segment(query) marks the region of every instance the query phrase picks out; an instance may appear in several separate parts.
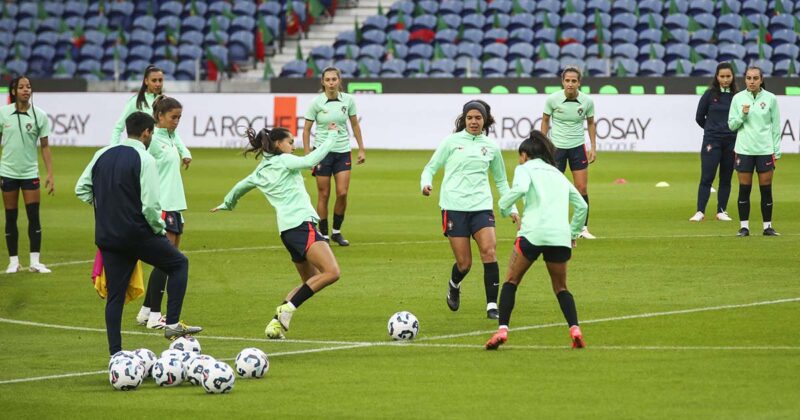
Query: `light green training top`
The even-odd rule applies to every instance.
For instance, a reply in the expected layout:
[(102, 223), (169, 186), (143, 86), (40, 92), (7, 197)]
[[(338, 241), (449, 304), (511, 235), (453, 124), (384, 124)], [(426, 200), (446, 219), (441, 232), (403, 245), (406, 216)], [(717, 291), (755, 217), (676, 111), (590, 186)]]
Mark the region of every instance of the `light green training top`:
[[(313, 147), (318, 148), (330, 138), (336, 143), (331, 151), (335, 153), (344, 153), (351, 152), (350, 139), (347, 127), (347, 123), (351, 116), (356, 116), (357, 112), (356, 105), (353, 96), (345, 93), (339, 93), (337, 100), (329, 100), (324, 92), (315, 98), (307, 110), (304, 118), (310, 121), (314, 121), (316, 125), (315, 134), (313, 141)], [(338, 130), (335, 133), (328, 130), (328, 124), (335, 121)]]
[(184, 189), (180, 170), (183, 158), (191, 158), (191, 154), (185, 146), (177, 132), (169, 133), (166, 128), (155, 128), (148, 150), (155, 160), (160, 182), (160, 196), (162, 211), (182, 211), (187, 209)]
[(446, 137), (438, 147), (422, 172), (420, 183), (421, 190), (432, 184), (432, 180), (437, 171), (444, 165), (445, 173), (442, 183), (439, 204), (442, 209), (456, 211), (480, 211), (493, 209), (493, 199), (490, 185), (488, 181), (487, 172), (491, 172), (497, 190), (502, 195), (508, 192), (509, 188), (502, 154), (498, 145), (482, 133), (476, 136), (464, 130)]
[[(498, 204), (503, 216), (507, 215), (516, 201), (523, 197), (525, 206), (520, 229), (517, 236), (523, 237), (533, 244), (540, 246), (558, 246), (571, 247), (571, 240), (577, 238), (583, 228), (588, 212), (588, 206), (572, 183), (556, 168), (540, 159), (532, 159), (516, 167), (512, 186), (509, 192), (501, 197)], [(570, 203), (574, 210), (571, 222), (569, 220), (569, 207)]]
[(333, 146), (335, 142), (326, 142), (320, 147), (302, 158), (291, 154), (265, 155), (255, 170), (247, 177), (235, 185), (225, 198), (219, 209), (224, 210), (233, 210), (238, 203), (239, 199), (254, 188), (258, 188), (276, 210), (278, 227), (281, 232), (294, 228), (305, 222), (310, 221), (315, 223), (319, 221), (319, 216), (312, 205), (302, 177), (301, 170), (311, 168), (323, 160)]
[(97, 151), (79, 178), (75, 188), (75, 193), (80, 200), (89, 204), (93, 204), (93, 190), (92, 171), (95, 164), (102, 154), (114, 147), (133, 147), (139, 155), (141, 164), (140, 177), (140, 194), (142, 205), (142, 214), (154, 233), (161, 235), (165, 235), (165, 224), (161, 217), (162, 210), (160, 204), (160, 192), (158, 174), (154, 158), (149, 154), (141, 141), (130, 139), (124, 139), (117, 145), (109, 145)]
[[(781, 123), (777, 100), (774, 94), (763, 89), (754, 97), (752, 93), (746, 90), (739, 92), (733, 97), (729, 112), (728, 121), (729, 128), (737, 133), (736, 142), (734, 150), (737, 154), (754, 156), (763, 155), (773, 155), (777, 158), (781, 157), (780, 145), (781, 137)], [(742, 107), (745, 103), (750, 105), (748, 115), (743, 114)]]
[(39, 138), (48, 137), (50, 133), (49, 120), (45, 111), (35, 106), (31, 105), (27, 111), (22, 113), (18, 112), (14, 103), (0, 107), (0, 135), (2, 135), (2, 156), (0, 160), (0, 176), (15, 179), (31, 179), (38, 178), (38, 166), (37, 145)]
[(594, 117), (594, 105), (592, 99), (585, 93), (578, 91), (578, 97), (574, 100), (568, 100), (563, 89), (549, 95), (546, 100), (545, 104), (544, 113), (550, 116), (550, 130), (549, 137), (557, 148), (566, 149), (577, 147), (585, 144), (584, 121), (589, 118)]
[(158, 95), (149, 92), (145, 92), (145, 104), (141, 110), (136, 108), (136, 104), (138, 93), (128, 100), (123, 111), (112, 132), (111, 141), (111, 145), (119, 144), (121, 134), (126, 130), (125, 121), (131, 114), (137, 111), (144, 112), (152, 116), (152, 105)]

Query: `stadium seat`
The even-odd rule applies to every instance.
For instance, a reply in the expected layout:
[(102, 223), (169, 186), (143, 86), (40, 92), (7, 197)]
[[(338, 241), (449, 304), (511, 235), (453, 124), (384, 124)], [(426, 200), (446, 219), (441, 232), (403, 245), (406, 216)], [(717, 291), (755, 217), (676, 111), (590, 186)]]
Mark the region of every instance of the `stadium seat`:
[(372, 30), (372, 29), (384, 31), (387, 29), (388, 23), (388, 18), (382, 15), (373, 15), (366, 18), (362, 26), (362, 30)]
[(471, 28), (473, 29), (467, 29), (462, 32), (461, 42), (465, 41), (469, 42), (478, 43), (482, 43), (484, 36), (484, 31), (479, 29)]
[(150, 46), (144, 45), (139, 45), (134, 47), (129, 50), (129, 60), (137, 60), (150, 61), (153, 55), (153, 50)]
[(230, 31), (247, 31), (251, 32), (255, 29), (256, 25), (255, 19), (249, 16), (238, 16), (231, 21)]
[(568, 56), (564, 56), (559, 61), (560, 69), (564, 69), (567, 67), (576, 67), (582, 71), (585, 67), (585, 63), (583, 59)]
[(412, 16), (415, 6), (414, 2), (409, 0), (400, 0), (395, 2), (391, 4), (390, 8), (387, 14), (387, 18), (393, 16), (397, 14), (399, 10), (402, 10), (406, 16)]
[(454, 14), (448, 14), (439, 16), (442, 20), (447, 26), (449, 28), (454, 29), (458, 29), (461, 25), (462, 20), (460, 15)]
[(124, 45), (113, 45), (106, 48), (104, 53), (104, 57), (109, 58), (113, 58), (116, 54), (121, 61), (126, 61), (129, 54), (128, 48)]
[(767, 44), (758, 45), (760, 44), (754, 42), (752, 43), (748, 43), (745, 47), (745, 53), (744, 60), (749, 61), (760, 59), (762, 52), (765, 59), (772, 59), (773, 48)]
[(404, 74), (407, 66), (406, 60), (394, 58), (396, 59), (391, 59), (387, 60), (382, 63), (381, 71), (381, 75), (387, 72), (391, 72), (395, 73)]
[(714, 3), (710, 0), (691, 0), (688, 5), (687, 13), (691, 16), (695, 16), (701, 14), (714, 14)]
[(258, 5), (257, 11), (259, 15), (264, 16), (268, 15), (271, 16), (279, 16), (281, 13), (281, 3), (278, 1), (265, 1)]
[(663, 59), (667, 62), (677, 59), (690, 59), (691, 48), (685, 44), (674, 44), (666, 47), (666, 53)]
[[(611, 42), (612, 46), (614, 46), (627, 43), (634, 44), (638, 41), (638, 35), (636, 31), (632, 29), (625, 28), (614, 31), (611, 36)], [(591, 34), (589, 36), (591, 39)]]
[[(587, 46), (596, 43), (601, 36), (605, 43), (610, 43), (612, 39), (612, 33), (607, 29), (601, 29), (599, 33), (594, 29), (592, 29), (587, 32), (586, 38), (586, 42)], [(623, 36), (629, 36), (631, 33), (627, 33)], [(633, 38), (634, 41), (637, 38)], [(631, 41), (628, 38), (627, 41)], [(598, 36), (599, 34), (603, 35)]]
[(192, 81), (196, 79), (197, 70), (196, 63), (189, 61), (182, 61), (178, 63), (174, 76), (176, 80), (188, 81)]
[(486, 31), (493, 29), (498, 28), (506, 30), (510, 24), (511, 17), (506, 14), (495, 14), (495, 15), (488, 17), (484, 23), (483, 30)]
[(584, 29), (587, 21), (586, 17), (582, 14), (576, 13), (570, 13), (563, 16), (561, 20), (561, 29), (577, 28)]
[(456, 60), (456, 69), (454, 75), (458, 77), (479, 77), (481, 70), (481, 61), (477, 59), (471, 59), (467, 57), (461, 57)]
[[(773, 76), (798, 76), (798, 71), (800, 71), (800, 64), (797, 60), (785, 59), (779, 61), (775, 63), (772, 73)], [(793, 60), (794, 70), (790, 72)]]
[[(533, 45), (526, 43), (516, 43), (509, 48), (506, 56), (508, 60), (512, 60), (518, 58), (527, 58), (529, 59), (533, 57), (535, 51)], [(579, 45), (577, 44), (569, 44), (572, 45)], [(563, 49), (562, 52), (563, 55)]]
[(202, 32), (205, 30), (206, 23), (205, 19), (199, 16), (190, 16), (183, 19), (181, 26), (181, 31), (190, 31), (190, 30)]
[(438, 31), (435, 36), (434, 41), (440, 43), (446, 43), (453, 44), (457, 42), (458, 31), (454, 29), (444, 29)]
[(361, 47), (371, 44), (375, 44), (382, 45), (386, 43), (386, 33), (382, 31), (374, 30), (370, 30), (372, 31), (367, 31), (361, 34)]
[(407, 62), (406, 69), (404, 75), (409, 76), (415, 76), (419, 74), (423, 74), (427, 75), (431, 67), (430, 60), (422, 58), (416, 58)]
[(176, 70), (176, 65), (173, 61), (165, 60), (161, 60), (154, 62), (154, 65), (162, 69), (165, 76), (173, 76)]
[(129, 1), (125, 1), (121, 2), (117, 1), (118, 2), (111, 2), (108, 6), (106, 14), (108, 18), (110, 27), (127, 27), (131, 20), (134, 10), (134, 4)]
[(161, 31), (165, 30), (169, 28), (174, 31), (178, 31), (180, 28), (180, 18), (176, 16), (171, 15), (167, 15), (162, 17), (157, 20), (156, 29), (157, 31)]
[(345, 31), (337, 33), (333, 46), (335, 48), (346, 45), (356, 45), (356, 35), (354, 31)]
[(126, 79), (141, 79), (145, 69), (150, 63), (148, 61), (140, 60), (135, 60), (126, 62), (126, 69), (125, 73), (126, 75)]
[(636, 12), (637, 7), (636, 5), (636, 1), (632, 0), (616, 0), (612, 2), (610, 14), (615, 15), (615, 14), (630, 13), (632, 14)]
[(480, 59), (483, 50), (481, 45), (469, 42), (462, 42), (458, 44), (457, 58), (460, 57), (465, 56), (469, 57), (473, 59)]
[[(52, 31), (58, 31), (60, 26), (60, 20), (53, 17), (49, 17), (45, 19), (38, 21), (36, 28), (36, 32), (40, 33)], [(10, 19), (4, 19), (0, 24), (5, 23), (9, 23), (9, 21), (13, 24), (9, 25), (16, 28), (16, 22)], [(0, 26), (0, 28), (8, 28), (4, 26)]]
[(54, 77), (70, 78), (73, 77), (77, 69), (77, 64), (71, 60), (65, 59), (53, 64)]
[(718, 17), (716, 27), (716, 31), (733, 30), (740, 30), (742, 22), (742, 17), (736, 14), (727, 14)]
[(551, 28), (555, 28), (560, 27), (560, 23), (561, 19), (559, 14), (554, 13), (550, 13), (540, 12), (535, 15), (535, 20), (533, 29), (538, 30), (547, 27)]
[[(185, 18), (191, 16), (198, 16), (202, 17), (206, 16), (208, 9), (208, 4), (204, 1), (189, 1), (184, 4), (184, 8), (181, 17)], [(279, 2), (271, 1), (267, 1), (262, 3), (266, 5), (273, 5), (269, 7), (277, 7)], [(260, 13), (265, 14), (264, 11)]]
[(561, 39), (556, 40), (560, 43), (567, 42), (569, 39), (569, 42), (574, 43), (584, 44), (586, 41), (586, 34), (584, 30), (579, 28), (572, 28), (564, 30), (561, 34)]
[(653, 77), (654, 76), (663, 76), (666, 70), (666, 64), (662, 60), (658, 59), (649, 59), (640, 63), (638, 75), (641, 76)]
[(379, 77), (380, 73), (381, 65), (381, 61), (373, 58), (365, 57), (358, 60), (359, 72), (359, 77)]
[(637, 17), (632, 13), (618, 13), (620, 14), (613, 15), (610, 29), (613, 31), (626, 28), (628, 29), (632, 29), (636, 28), (637, 22)]
[(519, 28), (512, 31), (509, 35), (509, 45), (512, 45), (517, 42), (533, 43), (534, 36), (534, 32), (532, 30), (525, 28)]
[(77, 71), (80, 74), (85, 75), (89, 73), (93, 73), (100, 72), (102, 67), (101, 63), (97, 60), (91, 59), (81, 60), (78, 64)]
[(703, 77), (708, 76), (712, 76), (716, 74), (716, 67), (718, 63), (716, 60), (711, 60), (707, 59), (705, 60), (701, 60), (694, 64), (691, 74), (693, 76), (698, 76)]
[(790, 14), (796, 12), (800, 12), (800, 3), (796, 0), (770, 0), (767, 9), (767, 15), (780, 15), (776, 9), (778, 1), (782, 4), (785, 13)]
[[(457, 45), (451, 44), (439, 44), (438, 47), (443, 55), (447, 58), (451, 58), (451, 59), (456, 57), (458, 50), (458, 49)], [(434, 51), (434, 58), (436, 54)]]
[(719, 43), (743, 44), (744, 38), (741, 31), (734, 29), (725, 29), (718, 33), (717, 39)]
[(532, 73), (534, 64), (532, 60), (524, 58), (520, 58), (508, 63), (508, 70), (506, 74), (509, 77), (518, 77), (518, 72), (520, 77), (529, 77)]
[[(230, 27), (231, 22), (229, 18), (221, 15), (212, 15), (208, 22), (209, 31), (210, 30), (216, 26), (218, 29), (216, 30), (227, 32)], [(226, 4), (225, 2), (221, 4)], [(216, 4), (218, 3), (213, 3)]]
[(706, 59), (716, 60), (718, 55), (719, 50), (717, 46), (713, 44), (701, 44), (694, 47), (695, 51), (702, 57)]
[(342, 60), (338, 60), (333, 63), (333, 66), (337, 68), (344, 74), (349, 74), (353, 75), (357, 73), (358, 69), (358, 64), (355, 60), (349, 59), (344, 59)]
[(227, 45), (229, 38), (227, 32), (218, 31), (216, 32), (210, 32), (206, 34), (204, 39), (203, 46), (205, 48), (214, 45)]
[(16, 76), (27, 74), (28, 64), (25, 60), (15, 59), (5, 63), (5, 69), (8, 73), (8, 74)]
[(233, 3), (232, 12), (240, 16), (246, 16), (251, 17), (256, 15), (257, 8), (255, 3), (250, 1), (237, 1)]
[(714, 33), (712, 29), (702, 29), (692, 33), (689, 44), (694, 47), (698, 45), (705, 44), (713, 42), (714, 38)]
[(631, 59), (636, 59), (638, 55), (639, 49), (634, 44), (630, 43), (620, 44), (613, 46), (611, 57), (614, 58), (619, 58), (619, 57)]
[(204, 37), (202, 33), (198, 31), (190, 30), (192, 31), (186, 31), (181, 33), (179, 39), (181, 44), (203, 45)]
[(462, 17), (462, 22), (461, 22), (465, 29), (477, 29), (482, 30), (486, 22), (486, 18), (481, 14), (470, 14)]
[(559, 57), (560, 51), (560, 47), (555, 43), (540, 43), (535, 48), (535, 53), (534, 53), (537, 58), (555, 58)]
[(418, 6), (427, 14), (434, 15), (438, 12), (439, 8), (439, 2), (430, 0), (424, 0), (422, 1), (418, 1)]
[(311, 49), (310, 54), (313, 58), (318, 59), (325, 59), (329, 60), (334, 58), (334, 50), (332, 46), (326, 45), (319, 45)]
[(191, 60), (193, 61), (201, 58), (203, 53), (202, 48), (196, 45), (180, 45), (177, 50), (177, 55), (179, 60)]
[(747, 0), (742, 2), (741, 13), (746, 15), (755, 14), (765, 14), (767, 7), (767, 2), (762, 0)]
[(585, 9), (587, 14), (594, 14), (596, 10), (605, 13), (609, 13), (611, 10), (611, 2), (602, 0), (590, 0), (586, 5)]
[(793, 30), (787, 29), (782, 29), (775, 31), (772, 35), (772, 41), (769, 43), (774, 46), (778, 46), (786, 43), (794, 45), (797, 45), (797, 34)]
[(14, 44), (14, 37), (13, 33), (0, 31), (0, 46), (8, 48)]
[(437, 20), (435, 16), (431, 15), (421, 15), (414, 18), (408, 30), (411, 32), (422, 29), (430, 29), (432, 30), (436, 28)]
[(519, 28), (533, 28), (536, 21), (534, 15), (525, 13), (522, 13), (511, 16), (507, 26), (508, 31), (513, 31)]
[(672, 14), (674, 15), (669, 15), (665, 18), (664, 22), (664, 26), (668, 29), (672, 30), (677, 29), (687, 29), (689, 24), (689, 19), (687, 15), (677, 14)]
[(560, 63), (556, 59), (541, 59), (534, 62), (534, 67), (532, 72), (532, 76), (547, 77), (556, 77), (560, 72)]
[(586, 59), (586, 67), (583, 73), (593, 76), (610, 76), (609, 64), (610, 66), (610, 60), (592, 57)]
[(776, 62), (777, 67), (777, 62), (786, 59), (796, 59), (800, 58), (800, 49), (797, 45), (789, 44), (781, 44), (774, 48), (772, 54), (772, 60)]
[(690, 75), (693, 69), (692, 63), (687, 59), (677, 59), (668, 63), (665, 75), (670, 76), (686, 76)]
[(509, 46), (502, 43), (492, 43), (485, 46), (483, 50), (484, 56), (488, 58), (501, 58), (505, 61), (509, 51)]
[(307, 63), (301, 60), (294, 60), (284, 64), (281, 70), (280, 77), (290, 77), (299, 75), (304, 77), (308, 68)]
[(360, 48), (355, 45), (346, 45), (348, 44), (335, 47), (334, 57), (332, 57), (336, 60), (340, 60), (348, 58), (355, 58), (359, 56), (360, 52)]
[(179, 1), (168, 1), (166, 2), (159, 2), (158, 11), (156, 15), (158, 19), (159, 19), (165, 16), (173, 16), (178, 17), (182, 14), (183, 6)]
[(495, 75), (500, 75), (505, 76), (508, 69), (508, 64), (506, 60), (501, 58), (492, 58), (485, 61), (482, 65), (483, 77), (491, 77)]
[(668, 33), (667, 45), (676, 44), (681, 44), (685, 45), (690, 43), (690, 35), (687, 29), (674, 29), (667, 32)]
[(439, 72), (448, 73), (452, 74), (455, 70), (456, 66), (455, 61), (449, 58), (444, 58), (442, 59), (434, 60), (431, 64), (431, 72)]
[(565, 45), (561, 47), (560, 55), (562, 58), (566, 56), (582, 59), (586, 56), (587, 48), (583, 44), (571, 43)]
[(610, 57), (613, 49), (611, 45), (607, 43), (602, 44), (594, 44), (589, 46), (586, 51), (586, 58), (591, 57), (596, 58), (601, 57), (606, 58)]
[(230, 60), (236, 62), (244, 62), (249, 61), (253, 52), (255, 42), (253, 33), (248, 31), (238, 31), (230, 35), (228, 46)]
[(720, 61), (729, 61), (733, 59), (744, 59), (746, 54), (746, 50), (744, 46), (739, 44), (725, 43), (718, 44), (719, 52), (717, 58)]
[(134, 19), (132, 25), (132, 29), (141, 29), (150, 32), (154, 32), (156, 27), (157, 22), (155, 18), (152, 16), (143, 15), (145, 16), (139, 16)]
[(782, 15), (777, 15), (770, 18), (768, 29), (771, 33), (782, 29), (794, 29), (794, 21), (795, 17), (791, 15), (781, 14)]
[(513, 4), (511, 0), (494, 0), (487, 5), (486, 14), (491, 15), (495, 13), (510, 14), (513, 8)]
[(365, 46), (361, 49), (356, 57), (360, 60), (360, 59), (365, 57), (374, 59), (378, 60), (382, 60), (386, 52), (386, 51), (383, 45), (375, 44), (371, 44)]
[(767, 76), (771, 76), (773, 71), (774, 66), (771, 60), (764, 59), (760, 59), (752, 62), (752, 65), (761, 68), (765, 77)]
[(443, 0), (439, 5), (438, 13), (441, 15), (452, 14), (458, 15), (460, 16), (463, 9), (463, 2), (459, 0)]
[(545, 11), (543, 12), (554, 13), (559, 14), (561, 11), (562, 6), (561, 1), (553, 0), (541, 0), (535, 2), (536, 6), (536, 12)]
[(692, 17), (702, 28), (707, 29), (714, 29), (716, 26), (717, 19), (714, 15), (705, 13), (706, 14), (699, 14)]
[(433, 55), (434, 48), (429, 44), (417, 44), (409, 47), (408, 55), (404, 58), (408, 61), (419, 58), (430, 59)]
[(13, 40), (18, 44), (23, 45), (27, 47), (31, 47), (35, 43), (36, 39), (36, 34), (32, 32), (26, 30), (22, 30), (17, 32)]
[(682, 14), (686, 14), (688, 11), (688, 6), (689, 2), (686, 0), (669, 0), (664, 2), (664, 12), (668, 14), (674, 5), (678, 13)]
[(84, 44), (80, 50), (78, 58), (81, 60), (89, 58), (100, 61), (104, 56), (104, 50), (102, 46), (91, 44)]
[(38, 5), (31, 1), (26, 2), (20, 2), (16, 15), (17, 19), (20, 19), (28, 17), (29, 19), (31, 17), (36, 18), (38, 14)]
[(639, 68), (638, 62), (634, 59), (622, 58), (616, 58), (614, 66), (614, 70), (615, 74), (621, 71), (627, 76), (633, 76), (637, 75)]
[(62, 16), (64, 19), (75, 16), (82, 18), (87, 14), (88, 8), (88, 3), (84, 1), (73, 1), (75, 0), (66, 2)]
[(663, 10), (664, 2), (663, 0), (644, 0), (639, 2), (638, 6), (640, 14), (651, 13), (661, 15)]
[(492, 43), (499, 42), (504, 43), (509, 39), (509, 34), (507, 30), (500, 28), (496, 28), (486, 31), (480, 43), (485, 46)]

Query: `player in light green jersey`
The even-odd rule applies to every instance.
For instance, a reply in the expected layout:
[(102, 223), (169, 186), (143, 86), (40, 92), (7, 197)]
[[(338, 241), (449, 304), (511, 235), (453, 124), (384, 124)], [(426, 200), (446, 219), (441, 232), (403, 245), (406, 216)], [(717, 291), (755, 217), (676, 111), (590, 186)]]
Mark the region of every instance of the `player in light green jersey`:
[(119, 144), (121, 134), (125, 129), (125, 122), (128, 116), (134, 112), (141, 111), (148, 113), (152, 113), (152, 105), (156, 98), (162, 94), (163, 88), (164, 75), (162, 70), (154, 65), (149, 65), (145, 68), (142, 84), (137, 94), (128, 100), (120, 117), (114, 127), (111, 137), (111, 145)]

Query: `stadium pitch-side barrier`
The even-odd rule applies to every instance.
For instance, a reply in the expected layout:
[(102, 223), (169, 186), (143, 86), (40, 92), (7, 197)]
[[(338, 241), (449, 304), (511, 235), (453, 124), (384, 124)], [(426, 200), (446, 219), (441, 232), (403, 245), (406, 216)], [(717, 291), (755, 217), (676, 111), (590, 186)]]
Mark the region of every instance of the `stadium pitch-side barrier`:
[[(356, 98), (357, 109), (366, 147), (376, 149), (412, 149), (433, 150), (453, 129), (455, 119), (466, 101), (478, 98), (485, 100), (491, 105), (496, 124), (490, 135), (505, 149), (514, 149), (532, 128), (539, 128), (546, 94), (525, 95), (401, 94), (358, 94)], [(700, 150), (703, 132), (694, 121), (699, 95), (594, 95), (598, 150), (608, 151), (688, 152)], [(288, 127), (296, 132), (300, 144), (305, 111), (316, 94), (174, 94), (185, 107), (178, 132), (188, 147), (237, 148), (245, 146), (244, 133), (250, 124), (255, 128), (278, 126)], [(49, 113), (51, 125), (50, 144), (68, 146), (103, 146), (109, 143), (112, 130), (131, 93), (79, 93), (38, 92), (34, 98), (34, 103)], [(784, 153), (800, 153), (800, 96), (781, 96), (777, 97), (780, 106), (782, 138), (781, 148)]]

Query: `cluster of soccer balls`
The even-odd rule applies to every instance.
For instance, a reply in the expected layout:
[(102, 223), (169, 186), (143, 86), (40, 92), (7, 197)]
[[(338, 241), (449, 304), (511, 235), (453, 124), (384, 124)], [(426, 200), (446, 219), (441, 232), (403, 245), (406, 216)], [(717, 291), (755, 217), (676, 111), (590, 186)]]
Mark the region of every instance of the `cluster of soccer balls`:
[[(229, 365), (208, 355), (201, 354), (201, 345), (195, 337), (182, 337), (173, 341), (168, 349), (157, 358), (155, 353), (145, 348), (129, 351), (121, 351), (113, 355), (109, 363), (109, 382), (116, 390), (134, 390), (148, 377), (152, 377), (158, 386), (167, 387), (177, 386), (185, 382), (202, 386), (207, 393), (215, 394), (228, 393), (233, 389), (235, 381), (234, 369)], [(235, 369), (239, 376), (246, 378), (262, 378), (269, 368), (268, 356), (258, 348), (245, 348), (236, 356)]]

